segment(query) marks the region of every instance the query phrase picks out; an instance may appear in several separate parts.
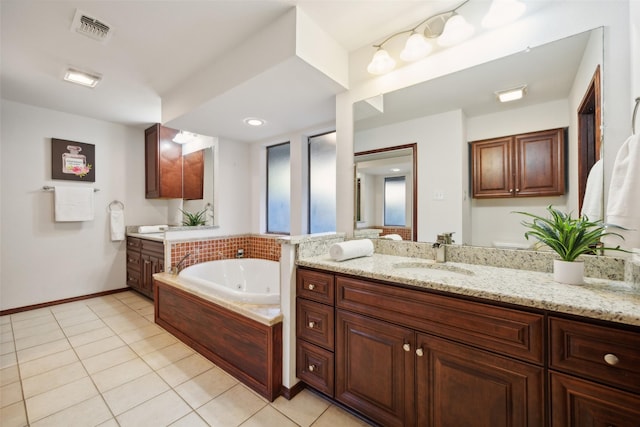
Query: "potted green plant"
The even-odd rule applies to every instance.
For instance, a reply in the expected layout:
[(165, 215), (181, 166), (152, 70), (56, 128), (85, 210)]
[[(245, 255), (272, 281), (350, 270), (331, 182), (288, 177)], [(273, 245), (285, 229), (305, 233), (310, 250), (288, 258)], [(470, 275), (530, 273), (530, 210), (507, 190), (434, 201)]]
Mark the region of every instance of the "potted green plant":
[(183, 214), (183, 220), (182, 225), (187, 226), (200, 226), (206, 224), (206, 215), (207, 209), (195, 213), (191, 213), (180, 209)]
[(594, 254), (596, 250), (614, 250), (625, 251), (619, 247), (611, 248), (601, 246), (601, 238), (606, 235), (614, 235), (623, 238), (620, 234), (607, 231), (607, 227), (619, 227), (605, 224), (601, 221), (591, 221), (585, 216), (574, 218), (569, 214), (560, 211), (549, 205), (546, 210), (550, 213), (550, 218), (546, 218), (527, 212), (514, 212), (534, 218), (531, 222), (523, 221), (522, 224), (530, 230), (525, 233), (525, 238), (534, 237), (557, 253), (560, 259), (554, 260), (554, 281), (571, 284), (582, 284), (584, 280), (584, 263), (576, 260), (581, 254)]

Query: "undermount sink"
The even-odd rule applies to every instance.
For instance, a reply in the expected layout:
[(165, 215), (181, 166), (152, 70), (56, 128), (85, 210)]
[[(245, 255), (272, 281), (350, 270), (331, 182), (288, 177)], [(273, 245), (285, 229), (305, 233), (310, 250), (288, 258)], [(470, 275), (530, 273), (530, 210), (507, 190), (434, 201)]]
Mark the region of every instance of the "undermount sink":
[(413, 273), (423, 273), (426, 275), (450, 275), (450, 273), (471, 276), (469, 275), (474, 275), (474, 272), (460, 267), (454, 266), (449, 264), (423, 261), (424, 262), (407, 262), (397, 263), (393, 265), (393, 268)]

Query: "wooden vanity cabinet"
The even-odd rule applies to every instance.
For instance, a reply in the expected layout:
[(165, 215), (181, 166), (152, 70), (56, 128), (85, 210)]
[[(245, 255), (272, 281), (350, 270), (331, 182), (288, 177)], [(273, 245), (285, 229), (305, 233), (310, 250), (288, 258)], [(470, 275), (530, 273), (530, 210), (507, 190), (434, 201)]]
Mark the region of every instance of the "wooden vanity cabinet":
[(472, 193), (474, 198), (492, 198), (554, 196), (565, 194), (565, 128), (555, 129), (471, 142)]
[(154, 125), (145, 130), (145, 198), (182, 198), (183, 191), (182, 186), (183, 165), (182, 160), (182, 146), (172, 140), (179, 131), (155, 123)]
[(161, 242), (131, 237), (127, 237), (127, 251), (126, 255), (127, 261), (127, 285), (136, 291), (152, 299), (153, 299), (153, 274), (164, 271), (164, 244)]
[(549, 372), (551, 419), (551, 427), (570, 426), (598, 426), (637, 427), (640, 423), (640, 334), (630, 331), (578, 321), (549, 317), (550, 340), (549, 347)]

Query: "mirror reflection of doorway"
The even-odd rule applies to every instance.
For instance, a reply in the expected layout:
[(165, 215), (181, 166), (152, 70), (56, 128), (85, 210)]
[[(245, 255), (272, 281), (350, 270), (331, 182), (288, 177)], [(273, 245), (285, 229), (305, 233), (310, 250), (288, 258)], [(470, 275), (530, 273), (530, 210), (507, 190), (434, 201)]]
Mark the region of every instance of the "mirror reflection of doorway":
[(579, 212), (582, 212), (584, 196), (587, 183), (587, 179), (592, 168), (601, 156), (601, 90), (600, 67), (598, 65), (577, 112), (578, 118), (578, 204)]

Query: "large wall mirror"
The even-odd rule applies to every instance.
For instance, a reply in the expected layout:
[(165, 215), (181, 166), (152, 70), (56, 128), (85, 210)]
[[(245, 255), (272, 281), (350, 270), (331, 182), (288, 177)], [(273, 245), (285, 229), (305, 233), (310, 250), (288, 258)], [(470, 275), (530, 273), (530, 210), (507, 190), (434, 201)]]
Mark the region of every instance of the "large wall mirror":
[(201, 184), (201, 189), (192, 193), (198, 195), (190, 197), (188, 192), (183, 188), (184, 199), (182, 210), (192, 213), (206, 211), (206, 225), (219, 225), (218, 219), (217, 186), (219, 182), (216, 175), (219, 169), (217, 165), (218, 159), (218, 142), (217, 138), (197, 134), (192, 141), (182, 145), (183, 165), (183, 186), (196, 187)]
[[(432, 242), (441, 232), (455, 232), (454, 239), (457, 243), (485, 246), (507, 244), (517, 247), (530, 245), (525, 239), (522, 218), (512, 211), (525, 211), (545, 215), (545, 208), (551, 204), (564, 210), (577, 212), (581, 203), (580, 188), (584, 191), (587, 172), (598, 157), (593, 155), (580, 167), (579, 137), (594, 145), (588, 150), (601, 152), (599, 130), (603, 113), (599, 106), (604, 95), (595, 76), (598, 71), (604, 80), (603, 57), (603, 28), (597, 28), (470, 68), (354, 104), (354, 152), (358, 153), (415, 143), (415, 173), (416, 213), (412, 221), (414, 240)], [(566, 193), (560, 196), (489, 199), (473, 199), (470, 190), (469, 142), (556, 128), (567, 128), (566, 159)], [(522, 99), (507, 103), (498, 103), (496, 92), (525, 85), (526, 93)], [(364, 159), (355, 156), (356, 170)], [(379, 191), (375, 197), (384, 197)], [(366, 225), (361, 221), (356, 227)], [(585, 117), (592, 122), (585, 124)], [(600, 195), (599, 204), (604, 205)]]

